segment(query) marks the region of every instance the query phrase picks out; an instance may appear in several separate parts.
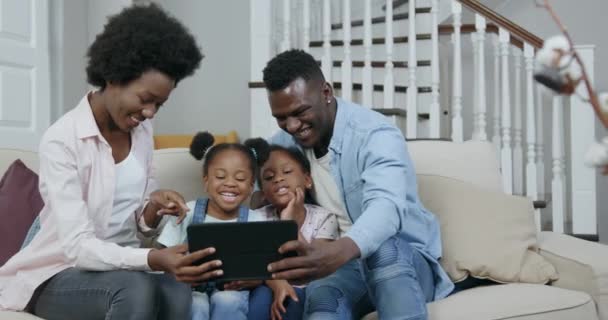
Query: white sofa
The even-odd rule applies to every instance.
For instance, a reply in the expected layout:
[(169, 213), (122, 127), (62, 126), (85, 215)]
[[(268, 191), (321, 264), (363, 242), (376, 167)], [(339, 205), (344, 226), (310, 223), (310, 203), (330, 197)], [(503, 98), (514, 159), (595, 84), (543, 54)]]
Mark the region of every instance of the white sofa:
[[(503, 319), (558, 320), (564, 319), (589, 320), (608, 320), (608, 247), (563, 235), (550, 232), (541, 232), (538, 236), (542, 255), (552, 262), (558, 271), (560, 278), (552, 286), (525, 284), (514, 284), (479, 287), (463, 291), (445, 299), (428, 305), (429, 319), (434, 320), (454, 319), (473, 320)], [(491, 144), (476, 142), (457, 143), (434, 141), (418, 141), (409, 143), (410, 152), (414, 160), (418, 174), (446, 176), (465, 181), (490, 189), (501, 190), (501, 181), (495, 149)], [(200, 163), (192, 159), (186, 149), (164, 149), (155, 151), (155, 160), (160, 187), (173, 189), (182, 193), (186, 199), (192, 199), (201, 194), (200, 171)], [(37, 171), (38, 159), (36, 153), (13, 150), (0, 149), (0, 173), (3, 173), (12, 161), (19, 158), (30, 168)], [(37, 319), (26, 313), (0, 312), (0, 320), (17, 319)], [(364, 317), (368, 320), (378, 318), (374, 313)]]

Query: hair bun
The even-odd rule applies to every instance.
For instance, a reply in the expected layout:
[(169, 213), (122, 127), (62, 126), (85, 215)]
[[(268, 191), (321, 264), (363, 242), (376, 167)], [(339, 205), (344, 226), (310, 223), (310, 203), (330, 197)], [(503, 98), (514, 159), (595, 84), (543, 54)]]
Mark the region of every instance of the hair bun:
[(213, 146), (215, 140), (212, 134), (206, 131), (204, 132), (200, 132), (195, 135), (192, 140), (190, 147), (190, 152), (193, 157), (198, 160), (201, 160), (210, 147)]

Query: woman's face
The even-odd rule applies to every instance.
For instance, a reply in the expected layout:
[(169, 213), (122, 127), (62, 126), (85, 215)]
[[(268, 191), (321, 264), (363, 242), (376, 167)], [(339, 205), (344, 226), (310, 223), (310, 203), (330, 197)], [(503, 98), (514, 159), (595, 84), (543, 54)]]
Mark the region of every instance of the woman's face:
[(285, 151), (276, 150), (271, 152), (268, 159), (261, 168), (261, 185), (262, 191), (266, 199), (276, 208), (280, 210), (286, 207), (297, 187), (301, 188), (304, 191), (312, 187), (312, 180), (309, 174), (305, 172), (299, 162), (294, 159)]
[(105, 100), (105, 105), (110, 118), (110, 126), (117, 128), (124, 132), (129, 132), (136, 127), (144, 120), (153, 118), (160, 107), (168, 98), (175, 85), (175, 81), (163, 73), (155, 70), (151, 70), (144, 73), (138, 78), (124, 85), (107, 84), (103, 92)]
[(249, 197), (253, 190), (253, 174), (251, 170), (250, 158), (238, 150), (228, 149), (220, 152), (213, 157), (212, 162), (208, 164), (207, 173), (203, 178), (205, 187), (210, 200), (208, 210), (215, 213), (231, 215), (238, 212), (239, 206)]

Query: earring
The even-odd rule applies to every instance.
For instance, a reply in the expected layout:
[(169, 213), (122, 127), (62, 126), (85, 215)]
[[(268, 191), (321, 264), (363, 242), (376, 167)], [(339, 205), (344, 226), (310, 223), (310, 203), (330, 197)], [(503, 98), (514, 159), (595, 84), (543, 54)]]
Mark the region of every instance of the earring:
[(331, 102), (331, 100), (327, 100), (327, 103), (330, 104)]

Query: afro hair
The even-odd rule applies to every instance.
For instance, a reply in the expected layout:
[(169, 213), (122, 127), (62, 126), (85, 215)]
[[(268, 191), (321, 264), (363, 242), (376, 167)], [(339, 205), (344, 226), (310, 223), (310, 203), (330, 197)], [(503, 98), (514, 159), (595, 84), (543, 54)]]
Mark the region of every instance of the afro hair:
[(155, 4), (145, 5), (137, 5), (126, 8), (118, 14), (110, 17), (102, 32), (98, 35), (88, 50), (87, 80), (92, 85), (104, 89), (107, 83), (126, 84), (138, 78), (145, 72), (153, 69), (162, 72), (174, 80), (176, 84), (185, 77), (192, 75), (198, 67), (203, 56), (194, 38), (184, 26), (176, 19), (168, 15), (165, 11)]

